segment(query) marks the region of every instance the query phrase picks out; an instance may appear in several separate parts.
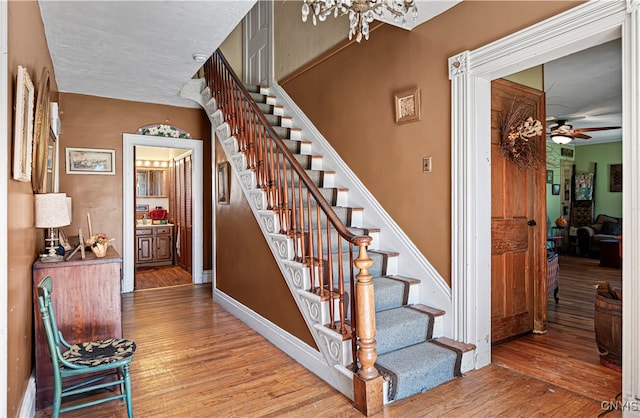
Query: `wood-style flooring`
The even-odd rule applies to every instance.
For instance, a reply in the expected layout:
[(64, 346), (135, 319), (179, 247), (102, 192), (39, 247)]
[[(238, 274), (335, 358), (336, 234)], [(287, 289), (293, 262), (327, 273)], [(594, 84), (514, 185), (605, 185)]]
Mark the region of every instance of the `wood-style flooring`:
[(135, 290), (142, 290), (181, 285), (192, 283), (192, 275), (178, 266), (162, 266), (160, 267), (146, 267), (136, 268), (134, 286)]
[[(361, 417), (350, 401), (212, 301), (210, 284), (162, 288), (123, 295), (123, 332), (125, 337), (135, 340), (138, 347), (132, 364), (133, 406), (135, 415), (142, 417)], [(550, 330), (548, 335), (524, 337), (493, 348), (493, 365), (476, 370), (427, 392), (387, 405), (379, 417), (596, 417), (603, 412), (602, 401), (612, 401), (621, 386), (620, 374), (599, 365), (588, 320), (589, 298), (591, 282), (597, 277), (617, 275), (615, 271), (591, 265), (591, 260), (562, 258), (560, 266), (568, 271), (560, 277), (560, 305), (550, 307)], [(126, 417), (126, 409), (123, 402), (112, 402), (68, 413), (64, 417)], [(569, 263), (574, 262), (586, 270), (568, 275)], [(37, 411), (37, 417), (50, 417), (50, 409)], [(608, 414), (607, 418), (621, 415), (618, 411)]]

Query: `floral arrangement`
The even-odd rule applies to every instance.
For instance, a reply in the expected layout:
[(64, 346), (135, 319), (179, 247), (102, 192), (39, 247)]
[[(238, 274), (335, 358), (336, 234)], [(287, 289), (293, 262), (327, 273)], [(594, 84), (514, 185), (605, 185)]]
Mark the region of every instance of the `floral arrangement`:
[(98, 257), (103, 257), (105, 256), (110, 242), (115, 240), (113, 239), (109, 239), (105, 233), (98, 233), (93, 235), (88, 239), (87, 243), (90, 247), (92, 251)]
[(147, 135), (165, 137), (169, 137), (183, 139), (189, 139), (191, 138), (190, 134), (180, 129), (170, 125), (162, 124), (158, 124), (156, 125), (149, 125), (138, 129), (138, 133), (142, 135)]
[(104, 233), (97, 233), (89, 238), (88, 243), (90, 246), (94, 247), (98, 245), (108, 245), (110, 241), (111, 242), (115, 239), (109, 239), (107, 235)]
[(522, 103), (516, 106), (514, 101), (510, 111), (501, 115), (501, 147), (505, 156), (509, 158), (520, 168), (535, 167), (544, 162), (546, 157), (542, 152), (542, 148), (539, 143), (532, 140), (537, 136), (541, 136), (543, 132), (543, 127), (541, 122), (526, 114), (528, 110)]

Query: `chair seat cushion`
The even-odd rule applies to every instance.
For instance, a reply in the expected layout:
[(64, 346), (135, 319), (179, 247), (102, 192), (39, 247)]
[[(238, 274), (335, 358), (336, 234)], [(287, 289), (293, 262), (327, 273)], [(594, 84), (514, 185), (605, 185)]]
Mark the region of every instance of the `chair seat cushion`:
[(108, 339), (94, 342), (85, 342), (73, 345), (68, 350), (63, 353), (63, 358), (70, 363), (77, 365), (81, 365), (93, 367), (104, 364), (115, 362), (126, 358), (132, 356), (136, 348), (135, 342), (124, 339)]

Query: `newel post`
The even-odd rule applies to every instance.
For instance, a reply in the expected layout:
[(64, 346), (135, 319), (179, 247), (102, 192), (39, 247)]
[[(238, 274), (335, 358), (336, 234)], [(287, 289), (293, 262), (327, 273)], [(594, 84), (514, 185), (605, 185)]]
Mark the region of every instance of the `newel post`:
[(383, 378), (379, 374), (375, 366), (377, 358), (376, 343), (375, 339), (376, 333), (374, 297), (372, 278), (368, 271), (373, 262), (368, 256), (365, 243), (359, 243), (359, 254), (354, 263), (359, 270), (355, 291), (356, 295), (357, 329), (357, 359), (360, 364), (358, 371), (354, 378), (354, 402), (356, 408), (367, 416), (372, 415), (382, 410), (383, 406)]

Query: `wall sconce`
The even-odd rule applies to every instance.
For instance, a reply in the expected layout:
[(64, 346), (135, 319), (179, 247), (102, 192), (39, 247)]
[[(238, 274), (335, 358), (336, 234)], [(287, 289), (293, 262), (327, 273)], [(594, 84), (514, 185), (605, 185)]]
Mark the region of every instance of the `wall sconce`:
[(35, 194), (35, 228), (48, 228), (49, 237), (44, 240), (50, 244), (44, 248), (49, 252), (40, 255), (41, 261), (48, 262), (57, 262), (63, 260), (63, 256), (56, 254), (57, 243), (58, 239), (54, 230), (63, 226), (71, 225), (72, 213), (71, 198), (67, 197), (65, 193), (45, 193), (45, 194)]

